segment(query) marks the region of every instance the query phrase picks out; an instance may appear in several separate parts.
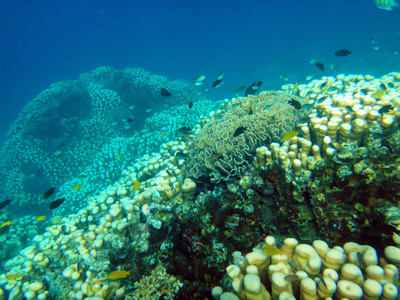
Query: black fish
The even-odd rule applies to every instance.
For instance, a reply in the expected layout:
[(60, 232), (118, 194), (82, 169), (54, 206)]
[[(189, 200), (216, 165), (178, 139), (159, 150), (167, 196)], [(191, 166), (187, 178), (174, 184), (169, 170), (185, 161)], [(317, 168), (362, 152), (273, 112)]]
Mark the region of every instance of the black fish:
[(166, 97), (168, 97), (172, 95), (167, 89), (163, 88), (161, 88), (161, 96)]
[(49, 208), (50, 209), (52, 210), (57, 208), (67, 199), (63, 198), (60, 198), (62, 199), (58, 199), (50, 203)]
[(0, 209), (2, 209), (7, 206), (7, 205), (11, 203), (11, 200), (6, 200), (0, 203)]
[(177, 137), (181, 137), (190, 135), (191, 131), (190, 127), (183, 127), (176, 130), (176, 135)]
[(133, 119), (129, 118), (127, 118), (125, 119), (126, 123), (129, 123), (133, 122)]
[(236, 137), (243, 133), (245, 133), (243, 132), (247, 129), (246, 128), (242, 126), (238, 128), (234, 131), (233, 136), (234, 137)]
[(143, 182), (153, 177), (153, 175), (148, 173), (144, 173), (143, 175), (139, 177), (138, 181), (141, 182)]
[(222, 79), (218, 79), (212, 83), (212, 87), (220, 87), (218, 86), (222, 85), (223, 82)]
[(322, 63), (318, 62), (317, 63), (316, 61), (315, 66), (322, 71), (324, 71), (324, 65)]
[(181, 151), (177, 151), (174, 155), (178, 160), (182, 159), (186, 159), (187, 157), (188, 156)]
[(291, 105), (296, 109), (301, 109), (301, 103), (299, 101), (292, 99), (289, 101), (290, 106)]
[(43, 199), (47, 199), (48, 198), (54, 193), (55, 189), (56, 188), (52, 187), (43, 194)]
[(387, 90), (387, 86), (383, 83), (381, 83), (380, 86), (380, 90), (388, 91)]
[(339, 50), (338, 50), (334, 53), (336, 57), (337, 56), (347, 56), (351, 54), (352, 52), (346, 49), (341, 49)]
[(378, 133), (378, 132), (372, 134), (373, 137), (376, 138), (382, 138), (380, 139), (391, 136), (392, 135), (398, 131), (399, 129), (399, 127), (393, 127), (391, 128), (390, 128), (386, 130), (382, 133)]
[(351, 106), (350, 107), (349, 105), (344, 108), (349, 112), (354, 112), (354, 111)]
[(245, 92), (245, 96), (252, 95), (256, 93), (258, 90), (259, 92), (260, 86), (261, 88), (262, 83), (260, 80), (259, 82), (255, 83), (257, 82), (252, 83), (246, 90)]
[(394, 108), (393, 105), (389, 104), (390, 105), (385, 105), (381, 107), (381, 108), (377, 111), (381, 114), (389, 112), (389, 110), (392, 110)]
[(368, 91), (365, 89), (360, 89), (361, 94), (366, 95), (367, 95)]
[(249, 113), (247, 114), (252, 115), (253, 115), (253, 111), (251, 107), (249, 109)]
[(189, 108), (191, 108), (193, 107), (193, 102), (189, 102), (189, 106), (188, 104)]
[(396, 229), (396, 227), (377, 221), (367, 227), (363, 228), (360, 239), (360, 243), (369, 245), (373, 247), (377, 252), (379, 257), (384, 255), (384, 248), (390, 245), (394, 245), (394, 242), (392, 238), (393, 233), (400, 235), (400, 231)]

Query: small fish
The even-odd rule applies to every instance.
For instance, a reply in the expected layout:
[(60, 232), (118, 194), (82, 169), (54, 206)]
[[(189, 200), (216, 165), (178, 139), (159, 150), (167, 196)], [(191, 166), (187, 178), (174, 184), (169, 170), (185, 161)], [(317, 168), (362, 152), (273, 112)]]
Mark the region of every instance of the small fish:
[(398, 55), (399, 51), (398, 53), (398, 50), (393, 50), (393, 54), (396, 55)]
[(223, 80), (222, 79), (224, 75), (224, 72), (220, 72), (217, 76), (218, 81), (219, 80)]
[(382, 133), (374, 133), (371, 135), (375, 138), (383, 138), (388, 137), (392, 135), (398, 131), (399, 129), (399, 127), (392, 127), (386, 130)]
[(82, 188), (84, 186), (82, 184), (78, 184), (74, 186), (73, 189), (75, 191), (76, 191)]
[(168, 97), (172, 95), (172, 93), (170, 93), (167, 89), (163, 88), (161, 88), (161, 93), (160, 91), (161, 96), (166, 97)]
[(314, 64), (315, 65), (318, 61), (319, 60), (315, 58), (311, 60), (310, 59), (310, 64)]
[(294, 108), (299, 110), (300, 108), (301, 110), (301, 106), (300, 102), (294, 99), (291, 99), (289, 102), (289, 104), (293, 106)]
[(197, 76), (193, 79), (194, 84), (197, 86), (199, 86), (203, 84), (205, 80), (206, 76), (201, 74)]
[(63, 234), (67, 233), (68, 229), (67, 225), (63, 224), (61, 227), (61, 231)]
[[(316, 103), (318, 104), (321, 103), (329, 97), (327, 96), (322, 96), (322, 97), (318, 99)], [(304, 105), (303, 106), (304, 108)]]
[(184, 159), (188, 158), (186, 157), (188, 156), (181, 151), (176, 151), (174, 155), (178, 160)]
[(321, 273), (318, 273), (316, 277), (320, 279), (320, 281), (325, 288), (328, 289), (328, 287), (324, 278)]
[(122, 153), (116, 155), (117, 158), (121, 158), (124, 157), (124, 154)]
[(291, 274), (284, 277), (284, 278), (286, 281), (293, 282), (295, 281), (304, 279), (305, 278), (295, 274)]
[(166, 130), (162, 130), (160, 133), (163, 135), (164, 135), (168, 132)]
[(283, 255), (284, 253), (279, 249), (275, 247), (267, 246), (265, 247), (263, 247), (260, 249), (261, 251), (269, 256), (278, 255)]
[(236, 137), (245, 132), (246, 128), (244, 126), (240, 126), (242, 127), (238, 127), (235, 131), (234, 130), (233, 137)]
[(46, 191), (43, 195), (43, 199), (47, 199), (48, 198), (54, 193), (55, 189), (56, 188), (52, 187), (50, 189)]
[(301, 106), (301, 109), (309, 109), (314, 107), (314, 104), (305, 104)]
[(335, 64), (333, 63), (331, 63), (330, 67), (331, 71), (335, 66)]
[(13, 280), (21, 278), (25, 275), (22, 274), (14, 274), (10, 275), (6, 275), (6, 279), (9, 280)]
[(242, 85), (237, 87), (233, 90), (236, 92), (239, 92), (245, 89), (245, 86)]
[(62, 198), (58, 199), (50, 203), (49, 208), (51, 210), (58, 208), (66, 199), (65, 198)]
[(369, 38), (371, 44), (374, 45), (375, 43), (375, 42), (374, 38), (370, 37), (372, 38)]
[(300, 126), (296, 125), (294, 128), (294, 131), (298, 131), (300, 136), (305, 136), (306, 134), (302, 129)]
[(141, 183), (146, 181), (154, 177), (153, 176), (153, 175), (149, 173), (145, 173), (139, 177), (138, 181), (141, 182)]
[(136, 181), (132, 188), (132, 193), (133, 193), (138, 190), (141, 184), (142, 183), (138, 180), (139, 181)]
[(251, 107), (249, 109), (249, 113), (247, 114), (252, 115), (253, 115), (253, 111)]
[(0, 229), (0, 235), (4, 234), (5, 233), (9, 230), (10, 226), (5, 226), (1, 228)]
[(150, 108), (146, 110), (147, 113), (151, 112), (155, 109), (154, 108)]
[(383, 83), (381, 83), (379, 87), (380, 87), (380, 90), (387, 91), (387, 86)]
[(368, 93), (369, 92), (365, 89), (360, 89), (360, 93), (363, 95), (367, 95)]
[(393, 82), (388, 82), (387, 84), (390, 88), (394, 88), (395, 86)]
[(11, 200), (4, 200), (6, 201), (2, 201), (0, 204), (0, 209), (2, 209), (11, 203)]
[(130, 276), (130, 271), (120, 270), (122, 271), (114, 271), (110, 273), (106, 276), (109, 279), (116, 280), (125, 278), (129, 276)]
[(372, 48), (376, 51), (377, 51), (381, 48), (378, 46), (373, 46)]
[(364, 265), (364, 258), (362, 254), (363, 253), (357, 252), (356, 253), (357, 261), (361, 269), (363, 269)]
[(132, 123), (133, 121), (133, 119), (131, 118), (126, 118), (123, 120), (127, 123)]
[(307, 75), (306, 78), (307, 81), (312, 80), (315, 76), (317, 74), (309, 74), (311, 75)]
[(3, 223), (0, 225), (0, 228), (6, 227), (7, 225), (7, 227), (11, 225), (12, 224), (14, 223), (12, 221), (8, 221)]
[(346, 49), (339, 49), (341, 50), (337, 50), (334, 54), (336, 55), (334, 56), (339, 56), (339, 57), (343, 56), (347, 56), (351, 54), (352, 52)]
[(172, 172), (167, 169), (165, 170), (169, 176), (173, 177), (173, 174), (171, 173)]
[(270, 105), (266, 105), (264, 108), (264, 110), (266, 110), (270, 109), (273, 105), (272, 104)]
[(389, 112), (389, 110), (390, 110), (394, 109), (393, 105), (389, 104), (390, 105), (385, 105), (381, 107), (378, 111), (381, 115), (382, 114)]
[(283, 79), (284, 81), (288, 81), (288, 76), (286, 74), (282, 74), (281, 76), (280, 74), (280, 79)]
[(245, 96), (252, 95), (254, 95), (260, 88), (262, 84), (262, 83), (260, 80), (259, 82), (255, 83), (257, 82), (252, 83), (246, 90), (245, 92)]
[(300, 132), (296, 130), (286, 133), (283, 137), (282, 135), (281, 142), (289, 141), (288, 140), (300, 134)]
[(191, 130), (190, 127), (183, 127), (176, 130), (176, 136), (178, 137), (187, 136), (191, 134)]
[(191, 108), (193, 107), (193, 102), (189, 102), (188, 107)]
[(221, 156), (220, 154), (214, 154), (216, 155), (212, 155), (210, 158), (213, 160), (219, 159)]
[(344, 108), (349, 112), (354, 112), (354, 111), (351, 106), (350, 107), (349, 105)]
[(41, 221), (45, 219), (46, 219), (46, 215), (42, 215), (44, 216), (39, 216), (34, 220), (38, 221)]
[(315, 66), (322, 71), (324, 71), (324, 66), (321, 62), (317, 62), (316, 61)]
[(377, 8), (390, 11), (391, 10), (393, 10), (393, 7), (399, 7), (399, 4), (394, 0), (374, 0), (374, 2)]
[(293, 89), (294, 90), (296, 90), (298, 87), (300, 83), (300, 81), (297, 81), (294, 86)]
[(212, 83), (212, 87), (213, 87), (217, 88), (223, 84), (223, 83), (222, 79), (218, 79)]
[(325, 88), (326, 87), (328, 82), (326, 81), (324, 81), (320, 86), (321, 90)]

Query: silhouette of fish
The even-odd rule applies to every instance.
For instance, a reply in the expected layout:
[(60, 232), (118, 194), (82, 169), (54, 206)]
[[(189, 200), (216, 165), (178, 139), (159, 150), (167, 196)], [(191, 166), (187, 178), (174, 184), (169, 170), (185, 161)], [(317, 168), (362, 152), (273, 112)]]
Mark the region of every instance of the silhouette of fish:
[(346, 49), (341, 49), (339, 50), (338, 50), (334, 53), (336, 57), (337, 56), (347, 56), (351, 54), (352, 52)]
[(55, 189), (56, 188), (52, 187), (43, 194), (43, 199), (47, 199), (48, 198), (54, 193)]
[(161, 88), (161, 96), (166, 97), (168, 97), (172, 95), (172, 93), (170, 93), (167, 89), (163, 88)]

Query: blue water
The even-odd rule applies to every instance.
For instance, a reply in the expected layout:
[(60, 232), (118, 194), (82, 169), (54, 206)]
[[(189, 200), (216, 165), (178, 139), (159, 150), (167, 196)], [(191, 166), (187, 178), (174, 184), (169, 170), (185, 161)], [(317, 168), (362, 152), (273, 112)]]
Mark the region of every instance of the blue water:
[[(202, 85), (202, 90), (210, 86), (219, 72), (225, 71), (225, 85), (207, 92), (210, 99), (230, 98), (234, 96), (234, 88), (260, 80), (264, 82), (263, 89), (276, 89), (286, 82), (278, 77), (283, 73), (288, 76), (290, 82), (305, 81), (305, 76), (316, 73), (316, 77), (341, 73), (368, 73), (380, 76), (388, 72), (400, 70), (400, 55), (393, 55), (394, 50), (400, 51), (400, 8), (389, 11), (377, 9), (372, 0), (360, 0), (320, 1), (311, 0), (273, 1), (267, 0), (235, 1), (204, 0), (196, 1), (109, 1), (105, 0), (89, 1), (20, 1), (2, 0), (0, 4), (0, 28), (1, 32), (0, 63), (0, 134), (2, 138), (12, 122), (27, 103), (53, 82), (70, 79), (77, 79), (80, 74), (104, 65), (119, 69), (135, 66), (172, 79), (190, 80), (200, 73), (206, 74), (208, 86)], [(346, 48), (353, 52), (349, 57), (336, 57), (332, 54), (339, 48)], [(308, 62), (315, 57), (326, 65), (324, 73)], [(370, 37), (375, 39), (378, 51), (372, 49)], [(332, 69), (328, 68), (332, 62), (336, 66)]]

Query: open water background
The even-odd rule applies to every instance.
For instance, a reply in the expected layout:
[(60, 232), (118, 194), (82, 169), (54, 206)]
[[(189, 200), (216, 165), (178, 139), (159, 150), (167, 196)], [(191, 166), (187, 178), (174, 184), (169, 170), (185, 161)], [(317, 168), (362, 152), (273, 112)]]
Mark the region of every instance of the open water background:
[[(90, 71), (99, 66), (107, 65), (118, 69), (138, 67), (166, 77), (171, 80), (178, 79), (189, 81), (199, 74), (207, 75), (207, 83), (199, 89), (209, 88), (219, 72), (225, 71), (225, 84), (216, 89), (212, 88), (207, 92), (210, 99), (230, 98), (236, 95), (233, 88), (260, 80), (264, 82), (263, 89), (277, 89), (286, 82), (278, 77), (285, 73), (291, 83), (304, 82), (307, 75), (316, 74), (315, 78), (342, 73), (367, 73), (379, 76), (392, 71), (400, 71), (400, 54), (396, 55), (392, 51), (400, 51), (400, 9), (396, 8), (392, 11), (379, 10), (371, 0), (308, 0), (304, 1), (296, 0), (279, 1), (265, 0), (230, 1), (190, 0), (113, 1), (105, 0), (64, 1), (58, 0), (19, 1), (1, 0), (0, 5), (0, 136), (2, 141), (10, 125), (25, 105), (52, 83), (63, 80), (77, 79), (79, 74)], [(340, 48), (350, 49), (353, 53), (347, 57), (335, 57), (333, 53)], [(325, 71), (321, 71), (308, 62), (314, 58), (319, 59), (325, 66)], [(370, 37), (375, 40), (378, 51), (372, 48)], [(336, 65), (330, 70), (331, 62)]]

